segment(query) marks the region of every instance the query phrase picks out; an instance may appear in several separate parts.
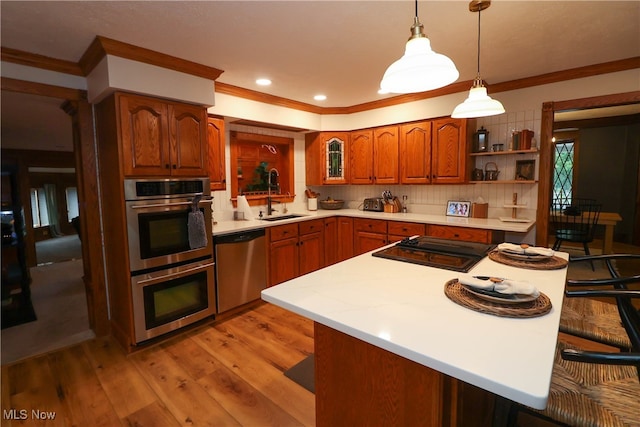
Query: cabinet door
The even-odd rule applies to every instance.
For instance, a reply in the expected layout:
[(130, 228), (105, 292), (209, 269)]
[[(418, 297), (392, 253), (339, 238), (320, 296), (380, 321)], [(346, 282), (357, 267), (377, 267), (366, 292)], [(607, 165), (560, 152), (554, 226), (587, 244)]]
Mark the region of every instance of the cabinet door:
[(305, 180), (307, 186), (323, 185), (323, 164), (324, 160), (323, 151), (323, 133), (319, 132), (305, 134)]
[(299, 275), (299, 253), (298, 238), (294, 237), (270, 243), (269, 260), (269, 285), (272, 286), (293, 279)]
[(431, 122), (419, 122), (400, 126), (399, 138), (400, 156), (400, 184), (427, 184), (431, 182)]
[(331, 265), (336, 263), (339, 261), (338, 256), (338, 218), (334, 217), (324, 218), (324, 254), (325, 266)]
[(206, 108), (202, 107), (184, 104), (169, 104), (169, 123), (172, 166), (172, 175), (183, 176), (208, 176), (207, 126)]
[(351, 184), (373, 184), (373, 132), (370, 130), (351, 132), (350, 151), (351, 166), (350, 171), (350, 180)]
[(399, 166), (398, 168), (399, 150), (398, 126), (388, 126), (374, 129), (374, 149), (373, 153), (374, 179), (374, 184), (398, 184), (398, 180)]
[(210, 188), (212, 191), (217, 190), (226, 190), (226, 184), (225, 159), (224, 119), (212, 117), (208, 117), (207, 124), (208, 163), (208, 167), (210, 180)]
[(385, 234), (373, 233), (365, 231), (356, 231), (354, 239), (355, 247), (355, 255), (359, 255), (381, 247), (387, 244), (387, 235)]
[(339, 262), (350, 258), (354, 256), (354, 227), (353, 218), (345, 217), (338, 217), (337, 232), (338, 239), (337, 246), (337, 261)]
[(125, 176), (131, 176), (170, 175), (171, 161), (167, 117), (167, 107), (165, 103), (155, 99), (131, 95), (121, 95), (118, 102), (121, 134), (121, 140), (123, 152), (123, 172)]
[(321, 231), (302, 235), (299, 236), (299, 276), (322, 268), (324, 265), (324, 242), (322, 230)]
[(323, 179), (324, 184), (348, 184), (348, 175), (349, 167), (348, 158), (349, 132), (333, 132), (331, 133), (322, 133), (322, 139), (323, 155), (322, 159)]
[(456, 119), (448, 118), (433, 121), (432, 147), (432, 183), (439, 183), (447, 184), (456, 183), (465, 183), (466, 174), (466, 159), (467, 155), (466, 148), (467, 147), (466, 140), (467, 136), (466, 125), (467, 123), (465, 119)]

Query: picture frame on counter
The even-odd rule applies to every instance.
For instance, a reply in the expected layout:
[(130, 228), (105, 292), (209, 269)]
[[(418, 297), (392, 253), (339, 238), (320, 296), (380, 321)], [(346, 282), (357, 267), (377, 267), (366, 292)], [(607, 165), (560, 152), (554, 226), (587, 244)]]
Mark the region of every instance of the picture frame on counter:
[(447, 202), (447, 206), (446, 213), (447, 216), (464, 217), (469, 217), (471, 209), (471, 201), (461, 201), (453, 200)]
[(514, 179), (518, 181), (533, 181), (535, 178), (535, 160), (516, 160), (516, 168), (515, 175)]

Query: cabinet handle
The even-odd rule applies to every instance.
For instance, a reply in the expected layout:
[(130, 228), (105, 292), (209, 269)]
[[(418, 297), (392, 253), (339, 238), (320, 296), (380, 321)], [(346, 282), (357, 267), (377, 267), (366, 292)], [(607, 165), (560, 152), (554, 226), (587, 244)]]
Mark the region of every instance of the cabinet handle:
[(165, 168), (169, 169), (170, 167), (170, 165), (169, 164), (165, 164)]
[(176, 169), (177, 167), (176, 163), (175, 165), (174, 163), (172, 166), (173, 169)]
[(460, 237), (459, 234), (455, 233), (454, 232), (454, 237)]

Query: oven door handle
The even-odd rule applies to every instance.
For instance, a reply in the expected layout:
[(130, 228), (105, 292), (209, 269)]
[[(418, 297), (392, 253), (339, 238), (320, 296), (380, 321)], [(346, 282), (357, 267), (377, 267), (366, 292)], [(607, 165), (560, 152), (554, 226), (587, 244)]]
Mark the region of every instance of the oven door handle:
[[(160, 204), (151, 204), (137, 205), (129, 206), (133, 209), (137, 209), (154, 208), (161, 207), (184, 206), (191, 206), (193, 202), (187, 201), (183, 202), (168, 203)], [(205, 200), (204, 199), (199, 202), (199, 204), (210, 202), (213, 199), (209, 199)]]
[(192, 273), (196, 271), (203, 270), (208, 268), (214, 266), (214, 262), (209, 263), (200, 265), (173, 273), (161, 276), (136, 281), (136, 285), (144, 285), (160, 281), (164, 281), (168, 279), (173, 277), (177, 278)]

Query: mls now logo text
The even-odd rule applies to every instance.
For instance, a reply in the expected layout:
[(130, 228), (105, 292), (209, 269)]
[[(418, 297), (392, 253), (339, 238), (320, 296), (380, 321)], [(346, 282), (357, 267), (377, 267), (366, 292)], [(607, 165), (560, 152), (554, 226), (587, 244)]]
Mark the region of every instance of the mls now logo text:
[(56, 416), (56, 412), (50, 411), (44, 411), (37, 409), (33, 409), (29, 411), (25, 409), (12, 409), (8, 410), (3, 410), (3, 419), (12, 420), (25, 420), (29, 419), (42, 420), (53, 420)]

